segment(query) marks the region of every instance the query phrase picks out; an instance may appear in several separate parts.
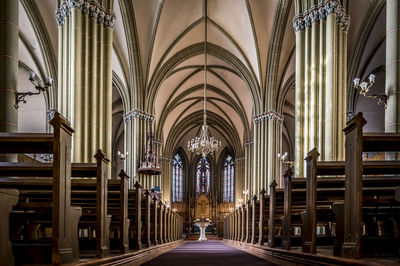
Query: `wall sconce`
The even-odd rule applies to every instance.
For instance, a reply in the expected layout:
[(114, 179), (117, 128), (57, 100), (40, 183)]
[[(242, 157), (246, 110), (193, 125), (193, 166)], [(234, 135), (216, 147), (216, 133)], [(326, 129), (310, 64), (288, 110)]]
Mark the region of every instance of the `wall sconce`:
[(246, 190), (244, 190), (243, 193), (244, 195), (248, 195), (249, 191), (248, 189)]
[(119, 151), (118, 150), (117, 154), (120, 160), (125, 160), (128, 156), (128, 152), (122, 153)]
[(43, 85), (37, 80), (36, 79), (36, 75), (34, 72), (30, 72), (29, 77), (29, 79), (35, 87), (35, 90), (36, 88), (37, 92), (30, 92), (32, 91), (20, 93), (16, 93), (16, 102), (14, 106), (17, 110), (19, 107), (19, 103), (22, 102), (26, 105), (26, 101), (25, 97), (27, 96), (38, 95), (42, 92), (45, 92), (51, 85), (52, 87), (53, 80), (49, 77), (48, 76), (44, 85)]
[(166, 199), (164, 202), (165, 206), (169, 209), (170, 207), (169, 203)]
[(354, 78), (353, 82), (356, 89), (359, 90), (359, 94), (362, 95), (367, 98), (377, 98), (378, 100), (378, 105), (384, 105), (385, 109), (387, 108), (387, 98), (388, 98), (386, 94), (380, 95), (375, 95), (377, 94), (371, 95), (366, 95), (368, 92), (370, 88), (375, 82), (375, 76), (374, 74), (370, 74), (368, 78), (368, 82), (364, 81), (360, 83), (360, 78)]
[(292, 168), (294, 166), (295, 162), (293, 161), (289, 161), (288, 158), (288, 154), (286, 151), (283, 155), (279, 153), (278, 152), (277, 156), (282, 163), (289, 164), (289, 167)]

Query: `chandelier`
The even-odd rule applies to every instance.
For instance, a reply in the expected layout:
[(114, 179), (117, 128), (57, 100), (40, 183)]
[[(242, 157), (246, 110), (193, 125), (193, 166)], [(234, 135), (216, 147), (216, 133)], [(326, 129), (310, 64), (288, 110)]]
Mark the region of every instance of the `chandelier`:
[(140, 174), (155, 175), (160, 175), (162, 172), (161, 164), (159, 162), (157, 158), (156, 149), (154, 143), (154, 136), (152, 133), (152, 129), (151, 131), (152, 126), (150, 124), (150, 132), (148, 133), (147, 140), (146, 150), (142, 160), (140, 161), (139, 166), (138, 173)]
[(218, 150), (221, 145), (221, 141), (216, 140), (214, 137), (210, 137), (207, 124), (206, 101), (206, 95), (207, 73), (207, 18), (206, 20), (207, 14), (207, 0), (204, 0), (204, 19), (205, 27), (204, 58), (205, 63), (204, 66), (204, 84), (203, 117), (203, 126), (202, 124), (200, 135), (189, 141), (188, 142), (188, 149), (190, 152), (194, 152), (197, 154), (201, 154), (204, 158), (208, 154)]

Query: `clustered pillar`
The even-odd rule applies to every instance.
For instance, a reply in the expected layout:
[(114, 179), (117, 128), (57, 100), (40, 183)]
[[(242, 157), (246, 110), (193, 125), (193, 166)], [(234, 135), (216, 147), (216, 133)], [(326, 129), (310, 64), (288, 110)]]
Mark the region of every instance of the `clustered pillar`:
[(235, 198), (238, 204), (242, 203), (240, 202), (245, 202), (245, 194), (243, 194), (244, 188), (245, 162), (244, 157), (237, 157), (235, 161)]
[[(123, 119), (125, 123), (125, 149), (128, 153), (128, 160), (125, 160), (125, 167), (128, 174), (134, 177), (131, 181), (130, 188), (137, 181), (141, 184), (143, 188), (149, 189), (155, 186), (160, 186), (161, 190), (161, 184), (162, 176), (158, 175), (150, 176), (151, 175), (138, 174), (137, 171), (140, 166), (139, 164), (143, 157), (146, 151), (147, 137), (151, 127), (153, 128), (155, 121), (155, 117), (152, 115), (136, 109), (134, 109), (123, 115)], [(161, 153), (161, 146), (159, 141), (155, 141), (156, 150), (158, 157)], [(163, 168), (163, 173), (167, 170)]]
[(246, 193), (244, 197), (245, 202), (252, 194), (253, 196), (252, 189), (252, 176), (253, 178), (252, 171), (253, 173), (252, 164), (253, 160), (252, 159), (253, 153), (254, 141), (253, 140), (249, 140), (244, 143), (245, 158), (244, 181), (244, 191), (246, 191)]
[[(18, 83), (18, 47), (19, 29), (18, 27), (19, 1), (11, 0), (3, 0), (0, 4), (0, 38), (3, 40), (0, 43), (0, 132), (18, 132), (18, 114), (16, 109), (14, 106), (16, 100), (16, 96)], [(0, 161), (13, 161), (15, 157), (2, 154), (0, 157)]]
[(167, 202), (172, 202), (170, 196), (171, 198), (172, 190), (172, 159), (166, 157), (162, 157), (161, 160), (163, 172), (162, 175), (162, 181), (163, 192), (162, 197), (163, 195), (163, 200)]
[[(250, 188), (249, 191), (250, 195), (258, 194), (263, 189), (268, 189), (270, 183), (279, 175), (281, 166), (277, 158), (277, 154), (281, 152), (281, 136), (283, 117), (274, 111), (269, 111), (253, 117), (253, 136), (254, 140), (253, 155), (252, 177), (251, 180), (247, 180), (247, 185), (248, 183)], [(266, 140), (265, 136), (269, 136)]]
[(321, 152), (321, 161), (344, 160), (344, 135), (341, 130), (345, 125), (346, 107), (345, 109), (346, 95), (347, 47), (347, 33), (350, 19), (338, 0), (324, 0), (315, 5), (308, 4), (302, 1), (296, 1), (296, 15), (293, 20), (296, 37), (296, 115), (295, 120), (296, 138), (295, 142), (296, 176), (304, 177), (304, 159), (308, 151), (315, 147)]
[(115, 15), (112, 9), (114, 0), (85, 1), (63, 0), (56, 11), (59, 34), (58, 71), (59, 75), (58, 109), (72, 124), (75, 129), (73, 151), (73, 161), (78, 162), (94, 162), (93, 154), (100, 148), (111, 159), (112, 79), (112, 53), (113, 31)]
[(388, 97), (387, 108), (385, 112), (385, 132), (396, 133), (400, 132), (400, 90), (400, 1), (387, 1), (386, 6), (386, 67), (385, 74), (386, 72), (385, 85), (386, 87), (385, 92)]

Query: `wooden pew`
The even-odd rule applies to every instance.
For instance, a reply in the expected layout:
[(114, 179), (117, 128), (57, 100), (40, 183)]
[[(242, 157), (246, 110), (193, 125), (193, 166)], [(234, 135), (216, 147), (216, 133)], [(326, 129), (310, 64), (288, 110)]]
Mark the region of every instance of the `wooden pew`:
[(284, 217), (282, 222), (283, 226), (282, 242), (281, 244), (282, 248), (286, 250), (290, 250), (291, 246), (291, 218), (292, 196), (292, 179), (293, 173), (291, 167), (289, 167), (289, 169), (285, 172), (284, 177)]
[[(318, 150), (314, 149), (310, 151), (305, 159), (307, 164), (306, 171), (306, 209), (303, 216), (304, 220), (303, 231), (303, 244), (302, 251), (308, 253), (316, 253), (317, 239), (316, 233), (317, 225), (317, 211), (322, 209), (325, 211), (325, 215), (332, 213), (330, 210), (333, 203), (338, 201), (343, 202), (344, 194), (343, 195), (344, 179), (342, 178), (327, 178), (327, 176), (332, 176), (343, 175), (344, 167), (343, 162), (317, 162), (319, 155)], [(338, 229), (342, 228), (340, 224), (336, 223)], [(335, 246), (335, 255), (339, 246)], [(317, 178), (317, 176), (324, 176), (324, 178)]]
[(134, 249), (138, 250), (142, 248), (142, 210), (141, 206), (142, 196), (142, 188), (138, 181), (134, 185), (134, 189), (128, 191), (129, 207), (128, 213), (128, 217), (131, 223), (130, 226), (130, 249)]
[[(345, 134), (346, 157), (345, 166), (345, 190), (344, 213), (344, 242), (342, 248), (342, 253), (344, 257), (361, 258), (363, 254), (363, 211), (363, 179), (362, 175), (366, 174), (365, 163), (362, 158), (363, 152), (396, 152), (400, 151), (400, 134), (388, 133), (378, 133), (363, 134), (363, 126), (367, 123), (363, 117), (361, 112), (358, 114), (348, 121), (347, 120), (346, 126), (343, 130)], [(383, 162), (373, 162), (371, 168), (375, 170), (375, 174), (388, 174), (399, 173), (400, 161), (387, 161)], [(387, 191), (394, 200), (395, 194), (395, 186), (387, 187)]]
[[(315, 149), (309, 152), (307, 157), (306, 200), (307, 208), (304, 215), (303, 252), (316, 253), (317, 240), (316, 233), (317, 221), (321, 221), (320, 212), (324, 211), (323, 216), (327, 222), (331, 222), (336, 224), (336, 236), (334, 240), (334, 255), (340, 255), (343, 242), (344, 222), (343, 205), (344, 197), (345, 178), (335, 176), (343, 176), (345, 172), (345, 162), (317, 162), (319, 154)], [(393, 177), (373, 176), (368, 175), (380, 173), (394, 173), (400, 168), (391, 162), (380, 161), (380, 162), (367, 161), (363, 163), (363, 173), (366, 175), (362, 179), (363, 186), (362, 191), (362, 199), (364, 203), (361, 211), (365, 217), (371, 208), (375, 208), (384, 205), (391, 205), (390, 199), (393, 189), (389, 187), (394, 184), (400, 184), (400, 178)], [(364, 220), (364, 226), (368, 232), (369, 225), (366, 220)], [(319, 179), (318, 176), (324, 176)]]
[(119, 211), (120, 233), (120, 253), (123, 254), (128, 252), (129, 250), (129, 226), (130, 222), (128, 218), (128, 180), (129, 178), (123, 170), (122, 169), (119, 175), (120, 179), (120, 190), (116, 191), (119, 196), (120, 202)]
[[(0, 133), (0, 153), (53, 153), (53, 157), (52, 202), (45, 205), (52, 210), (52, 227), (53, 225), (51, 247), (52, 251), (51, 261), (55, 264), (70, 262), (78, 259), (78, 253), (74, 246), (77, 242), (77, 225), (81, 212), (81, 208), (71, 206), (70, 196), (71, 182), (70, 178), (71, 168), (71, 136), (74, 131), (70, 126), (69, 122), (58, 113), (56, 112), (53, 118), (50, 122), (54, 129), (54, 134), (31, 134), (9, 133)], [(9, 249), (9, 243), (1, 243), (1, 249)], [(9, 213), (2, 213), (3, 217)], [(2, 225), (8, 227), (7, 223)]]
[(270, 185), (270, 189), (269, 206), (269, 210), (268, 229), (268, 246), (271, 247), (275, 247), (275, 224), (276, 204), (276, 188), (277, 184), (275, 180), (272, 181)]
[(12, 211), (12, 207), (16, 205), (18, 201), (19, 191), (16, 189), (0, 189), (0, 221), (0, 261), (6, 265), (14, 265), (14, 258), (12, 250), (11, 243), (9, 239), (9, 216), (8, 214)]
[(250, 243), (254, 244), (257, 243), (258, 243), (259, 233), (259, 224), (260, 204), (258, 200), (256, 195), (255, 194), (251, 200), (252, 201), (252, 205), (251, 228), (251, 238)]
[[(82, 214), (78, 224), (79, 230), (90, 224), (96, 232), (96, 241), (92, 244), (86, 244), (86, 249), (90, 248), (96, 251), (97, 257), (103, 257), (107, 255), (109, 247), (108, 243), (109, 239), (108, 230), (110, 221), (110, 217), (106, 215), (107, 205), (107, 160), (100, 150), (95, 155), (98, 164), (89, 164), (73, 163), (71, 169), (71, 200), (72, 204), (82, 207)], [(19, 178), (2, 178), (0, 181), (0, 186), (5, 187), (15, 187), (21, 190), (22, 203), (20, 202), (15, 211), (28, 209), (41, 213), (45, 216), (48, 209), (50, 214), (51, 208), (47, 207), (48, 203), (52, 201), (52, 180), (46, 177), (51, 177), (53, 167), (51, 163), (42, 164), (34, 163), (6, 163), (2, 162), (0, 165), (0, 176), (19, 176)], [(42, 223), (38, 223), (38, 226), (47, 226), (51, 228), (51, 218), (48, 222), (41, 216)], [(84, 244), (80, 239), (79, 247), (85, 251)], [(31, 222), (34, 222), (34, 218), (25, 217)], [(26, 204), (27, 199), (31, 202)], [(46, 176), (40, 178), (37, 176)]]
[[(246, 202), (246, 206), (245, 227), (245, 237), (244, 242), (246, 243), (250, 243), (251, 241), (252, 221), (251, 223), (252, 213), (252, 209), (251, 200), (249, 200)], [(225, 238), (225, 234), (224, 232), (224, 236)]]

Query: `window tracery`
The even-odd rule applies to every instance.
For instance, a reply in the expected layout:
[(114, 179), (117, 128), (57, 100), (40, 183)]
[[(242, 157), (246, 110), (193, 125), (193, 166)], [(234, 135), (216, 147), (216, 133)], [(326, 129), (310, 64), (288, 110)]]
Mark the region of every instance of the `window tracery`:
[(232, 156), (228, 154), (225, 160), (224, 165), (223, 194), (223, 202), (233, 202), (234, 200), (234, 160)]
[(182, 202), (183, 200), (183, 164), (181, 156), (177, 153), (174, 157), (173, 162), (172, 184), (172, 201), (175, 202)]
[(205, 158), (201, 158), (198, 163), (197, 165), (196, 178), (196, 192), (199, 193), (209, 193), (210, 191), (210, 166), (208, 160)]

